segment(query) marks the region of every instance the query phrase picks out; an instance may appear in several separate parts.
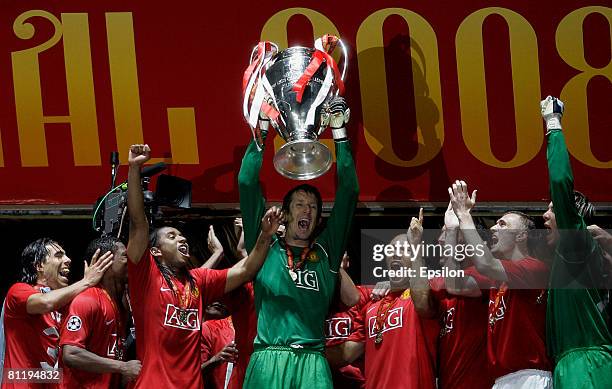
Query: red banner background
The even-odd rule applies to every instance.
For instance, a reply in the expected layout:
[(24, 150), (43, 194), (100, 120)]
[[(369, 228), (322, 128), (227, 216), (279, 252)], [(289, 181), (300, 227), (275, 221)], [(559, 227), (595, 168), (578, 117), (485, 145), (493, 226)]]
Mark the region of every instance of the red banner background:
[[(1, 137), (0, 170), (0, 204), (90, 204), (108, 189), (110, 177), (109, 153), (117, 148), (124, 163), (128, 144), (143, 141), (151, 145), (155, 157), (171, 162), (170, 173), (193, 181), (193, 203), (234, 203), (238, 201), (236, 177), (250, 133), (241, 113), (241, 78), (253, 45), (265, 38), (281, 45), (313, 45), (314, 36), (326, 32), (330, 22), (351, 48), (345, 94), (352, 110), (350, 130), (361, 188), (361, 202), (447, 201), (446, 188), (451, 179), (464, 179), (479, 190), (479, 201), (538, 201), (548, 199), (543, 123), (539, 117), (539, 100), (550, 93), (566, 100), (565, 126), (577, 187), (595, 201), (612, 201), (612, 150), (610, 143), (612, 128), (612, 9), (603, 1), (496, 1), (446, 2), (349, 1), (319, 2), (278, 1), (230, 3), (185, 1), (180, 3), (63, 1), (50, 6), (49, 2), (5, 0), (0, 8), (0, 133)], [(273, 143), (269, 138), (262, 176), (269, 199), (278, 200), (296, 183), (283, 178), (272, 169)], [(327, 201), (333, 198), (335, 172), (314, 181)], [(126, 178), (127, 167), (121, 166), (120, 179)]]

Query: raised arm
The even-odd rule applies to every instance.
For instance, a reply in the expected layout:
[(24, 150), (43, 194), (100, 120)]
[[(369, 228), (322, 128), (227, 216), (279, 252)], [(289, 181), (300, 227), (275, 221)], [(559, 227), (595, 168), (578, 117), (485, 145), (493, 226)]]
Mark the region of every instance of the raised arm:
[(148, 240), (149, 228), (144, 206), (144, 198), (141, 183), (141, 166), (150, 159), (150, 149), (148, 145), (143, 145), (139, 144), (130, 146), (128, 161), (129, 165), (128, 178), (128, 211), (130, 220), (129, 239), (127, 249), (128, 258), (132, 263), (137, 264), (140, 260), (148, 246)]
[[(587, 225), (577, 210), (574, 198), (574, 181), (567, 148), (561, 126), (561, 119), (563, 112), (563, 103), (555, 97), (548, 96), (541, 104), (541, 113), (546, 123), (547, 151), (547, 157), (550, 186), (550, 191), (557, 228), (560, 234), (558, 250), (562, 255), (556, 258), (561, 258), (569, 264), (577, 266), (572, 271), (573, 275), (582, 271), (581, 265), (592, 258), (598, 258), (598, 263), (593, 263), (592, 274), (595, 275), (600, 272), (601, 255), (594, 253), (598, 248), (596, 243), (587, 231)], [(585, 233), (568, 232), (580, 230)]]
[(202, 265), (201, 268), (205, 268), (212, 269), (216, 267), (219, 262), (222, 258), (224, 253), (223, 247), (220, 242), (215, 233), (212, 225), (211, 224), (207, 237), (207, 245), (212, 254)]
[(225, 289), (225, 293), (229, 292), (243, 284), (254, 279), (265, 260), (273, 237), (283, 220), (283, 216), (281, 210), (277, 207), (272, 207), (265, 214), (261, 222), (261, 232), (253, 249), (247, 257), (237, 263), (228, 271)]
[(350, 111), (344, 100), (340, 97), (336, 97), (330, 104), (331, 117), (330, 122), (336, 150), (337, 180), (337, 188), (333, 208), (325, 229), (318, 239), (329, 247), (330, 266), (333, 271), (338, 271), (340, 264), (349, 236), (356, 204), (358, 200), (359, 190), (359, 185), (350, 146), (345, 127), (350, 115)]
[(98, 249), (94, 254), (89, 265), (85, 261), (85, 269), (83, 279), (69, 286), (51, 291), (47, 293), (37, 293), (28, 297), (26, 304), (26, 310), (28, 314), (43, 314), (57, 310), (67, 304), (80, 293), (88, 288), (97, 284), (101, 279), (107, 269), (111, 266), (112, 262), (113, 254), (109, 251), (100, 256), (100, 252)]
[[(458, 238), (459, 228), (459, 221), (452, 208), (452, 204), (450, 201), (448, 207), (445, 213), (444, 223), (445, 229), (444, 244), (453, 248), (450, 256), (444, 258), (444, 264), (451, 274), (455, 270), (462, 270), (461, 262), (455, 259), (454, 253)], [(445, 286), (449, 294), (460, 295), (470, 297), (476, 297), (482, 294), (478, 284), (474, 278), (468, 275), (463, 277), (445, 277)]]
[(556, 222), (558, 229), (585, 229), (586, 225), (576, 209), (574, 201), (574, 181), (567, 148), (561, 128), (561, 119), (563, 108), (562, 102), (553, 97), (549, 96), (541, 103), (542, 115), (546, 121), (547, 129), (546, 135), (547, 139), (547, 157), (551, 197), (553, 204)]
[(259, 235), (260, 225), (261, 219), (265, 211), (265, 199), (262, 192), (259, 175), (263, 160), (263, 154), (264, 150), (258, 150), (256, 143), (253, 139), (249, 144), (244, 155), (238, 177), (238, 184), (243, 227), (245, 236), (244, 240), (246, 252), (251, 252)]
[(493, 256), (488, 247), (477, 232), (475, 224), (471, 215), (471, 210), (475, 204), (476, 200), (476, 189), (472, 194), (470, 198), (467, 188), (467, 184), (463, 181), (457, 181), (448, 189), (453, 209), (453, 210), (459, 221), (459, 225), (463, 235), (465, 243), (474, 247), (482, 247), (483, 249), (479, 251), (482, 255), (475, 253), (472, 259), (477, 271), (483, 275), (492, 279), (502, 281), (507, 281), (507, 275), (501, 261)]
[[(421, 277), (421, 268), (427, 268), (421, 254), (421, 250), (417, 250), (413, 257), (412, 268), (416, 271), (416, 275), (410, 279), (410, 286), (412, 299), (416, 310), (419, 316), (426, 318), (432, 318), (436, 316), (437, 312), (437, 305), (431, 290), (427, 277)], [(423, 209), (420, 207), (418, 219), (413, 217), (410, 224), (407, 234), (409, 242), (413, 248), (422, 245), (423, 225)]]
[(340, 299), (342, 304), (348, 308), (352, 307), (358, 303), (360, 299), (360, 294), (350, 276), (346, 270), (349, 266), (349, 256), (345, 253), (343, 257), (341, 267), (339, 271), (340, 295)]

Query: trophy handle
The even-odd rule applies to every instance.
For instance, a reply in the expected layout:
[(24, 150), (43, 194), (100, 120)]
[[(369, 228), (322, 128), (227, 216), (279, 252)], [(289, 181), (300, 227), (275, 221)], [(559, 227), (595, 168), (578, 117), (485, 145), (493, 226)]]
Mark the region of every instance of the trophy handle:
[[(254, 59), (254, 57), (257, 53), (259, 45), (259, 44), (253, 47), (252, 51), (250, 56), (249, 63), (252, 63)], [(274, 48), (273, 52), (278, 53), (278, 45), (274, 44), (276, 43), (270, 42), (269, 41), (265, 43), (267, 43), (273, 48)]]
[[(346, 46), (342, 40), (338, 38), (338, 43), (340, 47), (342, 52), (343, 62), (343, 66), (342, 71), (340, 77), (341, 81), (344, 82), (348, 66), (348, 52)], [(340, 92), (338, 89), (334, 94), (334, 96), (338, 96)]]
[(348, 56), (347, 49), (345, 45), (342, 40), (343, 39), (338, 39), (338, 42), (342, 50), (342, 54), (344, 59), (343, 64), (343, 68), (341, 76), (341, 80), (344, 81), (345, 79), (347, 69), (348, 65)]

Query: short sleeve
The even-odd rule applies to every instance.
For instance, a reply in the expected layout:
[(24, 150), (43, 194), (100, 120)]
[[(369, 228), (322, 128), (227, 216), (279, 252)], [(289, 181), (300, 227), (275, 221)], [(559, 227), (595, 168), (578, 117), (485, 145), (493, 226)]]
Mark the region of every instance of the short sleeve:
[(28, 316), (27, 309), (27, 301), (30, 296), (41, 292), (30, 285), (25, 283), (15, 283), (9, 290), (6, 297), (5, 307), (5, 315), (14, 318), (22, 318)]
[(219, 270), (199, 268), (189, 271), (195, 279), (200, 290), (202, 297), (203, 305), (205, 306), (220, 299), (225, 293), (225, 288), (227, 277), (228, 269)]
[(541, 261), (531, 258), (525, 258), (517, 261), (505, 260), (501, 261), (506, 273), (508, 279), (507, 283), (510, 288), (531, 289), (539, 289), (547, 287), (547, 283), (549, 271), (548, 265)]
[(366, 286), (360, 285), (356, 286), (360, 296), (359, 302), (355, 305), (360, 309), (369, 302), (371, 298), (370, 295), (372, 291), (372, 289)]
[(81, 294), (74, 298), (69, 307), (61, 328), (60, 335), (60, 346), (71, 345), (86, 349), (88, 345), (88, 339), (92, 334), (96, 324), (96, 301), (89, 296), (85, 296)]
[(365, 320), (367, 309), (371, 304), (366, 304), (360, 309), (356, 309), (353, 318), (353, 327), (352, 331), (347, 340), (347, 341), (351, 341), (358, 342), (362, 343), (366, 341), (366, 320)]
[(149, 284), (152, 279), (151, 271), (157, 270), (153, 263), (154, 259), (149, 250), (147, 249), (143, 254), (139, 262), (135, 264), (130, 260), (128, 258), (128, 280), (132, 294), (142, 294), (151, 286)]

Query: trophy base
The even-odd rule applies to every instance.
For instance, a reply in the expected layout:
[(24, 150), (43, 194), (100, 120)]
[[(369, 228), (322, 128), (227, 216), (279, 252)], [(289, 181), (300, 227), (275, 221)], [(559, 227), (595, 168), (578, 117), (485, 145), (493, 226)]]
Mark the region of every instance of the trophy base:
[(282, 176), (295, 180), (308, 180), (317, 178), (324, 174), (330, 169), (332, 162), (332, 156), (330, 150), (323, 144), (313, 140), (305, 139), (301, 139), (286, 143), (281, 147), (274, 157), (273, 162), (276, 169)]

